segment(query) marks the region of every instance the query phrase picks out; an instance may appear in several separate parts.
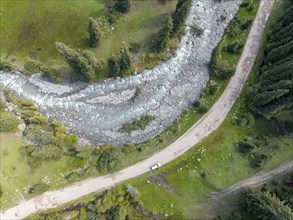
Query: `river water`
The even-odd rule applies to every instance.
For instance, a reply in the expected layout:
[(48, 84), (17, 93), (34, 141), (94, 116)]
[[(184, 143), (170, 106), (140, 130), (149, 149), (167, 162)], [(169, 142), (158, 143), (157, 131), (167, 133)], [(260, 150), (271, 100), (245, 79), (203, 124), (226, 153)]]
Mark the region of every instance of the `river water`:
[[(209, 78), (208, 66), (212, 50), (221, 38), (225, 27), (237, 11), (242, 0), (226, 1), (219, 3), (214, 0), (194, 0), (191, 11), (186, 24), (186, 34), (182, 39), (175, 55), (166, 62), (158, 64), (155, 68), (144, 70), (142, 74), (133, 75), (128, 77), (116, 79), (108, 79), (101, 83), (85, 85), (81, 84), (54, 85), (41, 79), (38, 75), (32, 76), (25, 76), (20, 73), (0, 72), (0, 82), (1, 88), (6, 88), (18, 94), (23, 98), (33, 100), (40, 108), (41, 112), (48, 116), (52, 116), (67, 126), (71, 132), (75, 133), (93, 143), (112, 143), (118, 145), (129, 143), (137, 143), (153, 137), (165, 130), (186, 109), (200, 96)], [(156, 119), (150, 123), (144, 131), (139, 130), (129, 134), (116, 132), (122, 125), (143, 115), (153, 115)], [(201, 27), (205, 32), (200, 36), (196, 36), (193, 26)], [(226, 15), (226, 20), (221, 22), (220, 15)]]

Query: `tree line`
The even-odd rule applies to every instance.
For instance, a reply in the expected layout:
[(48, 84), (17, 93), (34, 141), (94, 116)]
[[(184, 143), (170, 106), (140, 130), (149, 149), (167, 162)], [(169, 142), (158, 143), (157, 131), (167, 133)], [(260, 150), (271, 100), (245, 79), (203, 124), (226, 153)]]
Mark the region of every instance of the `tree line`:
[(275, 116), (284, 109), (289, 109), (293, 104), (293, 38), (292, 40), (293, 32), (293, 3), (291, 1), (285, 11), (283, 16), (278, 20), (267, 37), (266, 49), (264, 52), (264, 57), (261, 64), (258, 68), (258, 72), (255, 85), (251, 86), (251, 90), (250, 97), (252, 101), (251, 109), (267, 118), (271, 118)]

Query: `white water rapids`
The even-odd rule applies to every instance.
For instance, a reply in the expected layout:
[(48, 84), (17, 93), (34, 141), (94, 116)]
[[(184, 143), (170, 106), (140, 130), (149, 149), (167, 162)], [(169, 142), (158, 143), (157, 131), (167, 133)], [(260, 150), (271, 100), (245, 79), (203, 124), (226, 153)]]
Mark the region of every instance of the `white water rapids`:
[[(208, 66), (212, 50), (220, 40), (226, 26), (238, 9), (242, 0), (224, 1), (220, 3), (214, 0), (194, 0), (186, 25), (186, 34), (182, 39), (175, 55), (166, 62), (158, 64), (154, 69), (146, 70), (141, 74), (118, 79), (109, 79), (97, 84), (90, 84), (76, 91), (76, 85), (68, 85), (58, 86), (41, 80), (37, 77), (30, 77), (18, 73), (0, 72), (0, 86), (15, 92), (23, 98), (31, 100), (37, 104), (45, 115), (54, 117), (68, 127), (70, 131), (94, 143), (109, 142), (118, 145), (126, 143), (137, 143), (148, 139), (157, 135), (166, 129), (186, 109), (199, 97), (209, 79)], [(153, 115), (157, 118), (150, 123), (144, 131), (135, 131), (130, 134), (116, 132), (125, 123), (147, 114)], [(197, 25), (205, 31), (201, 36), (196, 36), (193, 26)], [(222, 22), (220, 18), (222, 14), (228, 18)]]

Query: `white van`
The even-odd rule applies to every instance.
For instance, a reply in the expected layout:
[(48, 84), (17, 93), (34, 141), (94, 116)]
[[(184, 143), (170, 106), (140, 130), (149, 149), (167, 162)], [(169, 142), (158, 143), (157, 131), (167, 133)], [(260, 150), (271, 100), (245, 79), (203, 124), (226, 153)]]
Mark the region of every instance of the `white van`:
[(156, 164), (152, 166), (151, 165), (151, 170), (154, 170), (152, 171), (159, 169), (161, 167), (161, 163), (158, 163)]

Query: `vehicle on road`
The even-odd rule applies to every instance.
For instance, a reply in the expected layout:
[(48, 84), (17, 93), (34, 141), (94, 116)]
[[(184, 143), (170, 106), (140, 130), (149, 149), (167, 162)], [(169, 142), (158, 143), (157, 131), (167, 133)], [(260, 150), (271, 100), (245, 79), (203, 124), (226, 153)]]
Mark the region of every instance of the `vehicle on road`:
[(152, 171), (159, 169), (161, 167), (161, 163), (158, 163), (150, 167)]

